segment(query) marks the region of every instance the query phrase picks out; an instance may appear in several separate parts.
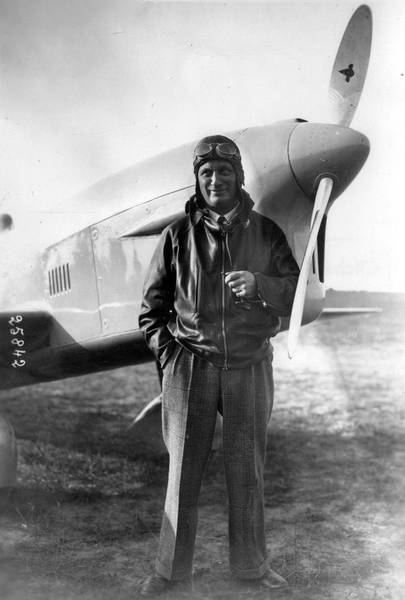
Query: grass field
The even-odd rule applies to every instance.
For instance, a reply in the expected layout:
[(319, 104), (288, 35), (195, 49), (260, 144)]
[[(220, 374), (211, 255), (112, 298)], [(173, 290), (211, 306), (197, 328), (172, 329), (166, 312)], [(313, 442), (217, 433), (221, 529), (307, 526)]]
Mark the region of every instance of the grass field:
[[(293, 362), (287, 359), (284, 333), (275, 340), (276, 399), (270, 428), (266, 480), (266, 513), (268, 548), (272, 566), (289, 580), (289, 590), (272, 594), (271, 598), (302, 600), (403, 600), (405, 596), (405, 403), (405, 322), (404, 305), (387, 306), (382, 313), (318, 322), (303, 329), (300, 350)], [(136, 600), (138, 584), (151, 569), (157, 544), (165, 488), (167, 459), (148, 432), (142, 437), (129, 427), (134, 414), (159, 391), (153, 364), (0, 393), (0, 411), (13, 422), (19, 442), (19, 465), (18, 486), (8, 498), (3, 497), (0, 515), (0, 599), (5, 600)], [(270, 594), (234, 582), (228, 574), (226, 494), (220, 448), (213, 451), (201, 494), (199, 527), (195, 559), (194, 593), (171, 593), (168, 598), (262, 600)]]

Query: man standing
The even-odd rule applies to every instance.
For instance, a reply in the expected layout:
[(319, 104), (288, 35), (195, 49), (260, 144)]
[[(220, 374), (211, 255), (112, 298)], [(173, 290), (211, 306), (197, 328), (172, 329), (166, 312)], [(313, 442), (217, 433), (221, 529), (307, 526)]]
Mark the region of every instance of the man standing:
[(152, 596), (164, 591), (180, 581), (190, 581), (197, 521), (197, 507), (201, 481), (211, 447), (218, 410), (223, 415), (223, 448), (229, 503), (230, 568), (234, 576), (240, 579), (256, 580), (263, 586), (276, 589), (288, 583), (268, 566), (264, 530), (264, 510), (263, 481), (267, 427), (273, 404), (272, 349), (269, 339), (279, 330), (279, 317), (290, 314), (299, 271), (283, 233), (275, 223), (253, 210), (253, 202), (243, 189), (244, 175), (239, 149), (233, 141), (217, 134), (203, 139), (195, 147), (193, 162), (197, 191), (186, 204), (186, 215), (164, 229), (151, 263), (144, 287), (144, 297), (139, 321), (147, 342), (163, 368), (163, 434), (170, 458), (168, 485), (155, 572), (142, 584), (141, 595)]

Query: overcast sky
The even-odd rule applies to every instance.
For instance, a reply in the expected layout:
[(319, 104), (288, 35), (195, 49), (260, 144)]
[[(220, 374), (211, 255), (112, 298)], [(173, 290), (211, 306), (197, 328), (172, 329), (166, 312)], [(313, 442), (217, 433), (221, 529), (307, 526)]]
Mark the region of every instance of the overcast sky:
[[(13, 213), (19, 234), (37, 239), (36, 213), (52, 210), (52, 206), (101, 178), (156, 153), (211, 133), (270, 123), (293, 116), (321, 122), (327, 118), (327, 88), (334, 57), (347, 22), (360, 2), (266, 2), (258, 3), (158, 2), (148, 3), (120, 0), (0, 0), (1, 80), (0, 96), (1, 144), (0, 211)], [(326, 285), (342, 289), (405, 291), (405, 270), (401, 262), (405, 252), (405, 201), (402, 187), (405, 151), (405, 8), (401, 2), (369, 2), (373, 12), (374, 36), (368, 79), (352, 127), (366, 134), (372, 143), (370, 157), (356, 180), (329, 212)]]

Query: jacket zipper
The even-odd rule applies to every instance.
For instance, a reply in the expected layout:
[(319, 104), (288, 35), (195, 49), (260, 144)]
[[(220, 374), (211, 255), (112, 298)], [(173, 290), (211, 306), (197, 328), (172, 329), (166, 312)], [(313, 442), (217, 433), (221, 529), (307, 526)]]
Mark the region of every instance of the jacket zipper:
[(221, 233), (221, 256), (222, 262), (221, 277), (222, 281), (221, 292), (221, 323), (222, 335), (224, 347), (224, 369), (228, 371), (228, 350), (226, 334), (225, 325), (225, 258), (226, 244), (225, 239), (228, 233)]

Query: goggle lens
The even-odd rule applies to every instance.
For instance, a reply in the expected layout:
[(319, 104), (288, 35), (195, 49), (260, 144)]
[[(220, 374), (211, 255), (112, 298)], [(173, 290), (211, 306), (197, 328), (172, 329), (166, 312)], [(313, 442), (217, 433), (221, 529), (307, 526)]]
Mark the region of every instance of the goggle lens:
[(205, 142), (200, 142), (197, 146), (194, 151), (194, 158), (203, 158), (210, 154), (215, 152), (219, 157), (227, 158), (236, 157), (240, 159), (240, 155), (237, 147), (232, 144), (227, 142), (219, 143), (214, 143), (210, 144)]

